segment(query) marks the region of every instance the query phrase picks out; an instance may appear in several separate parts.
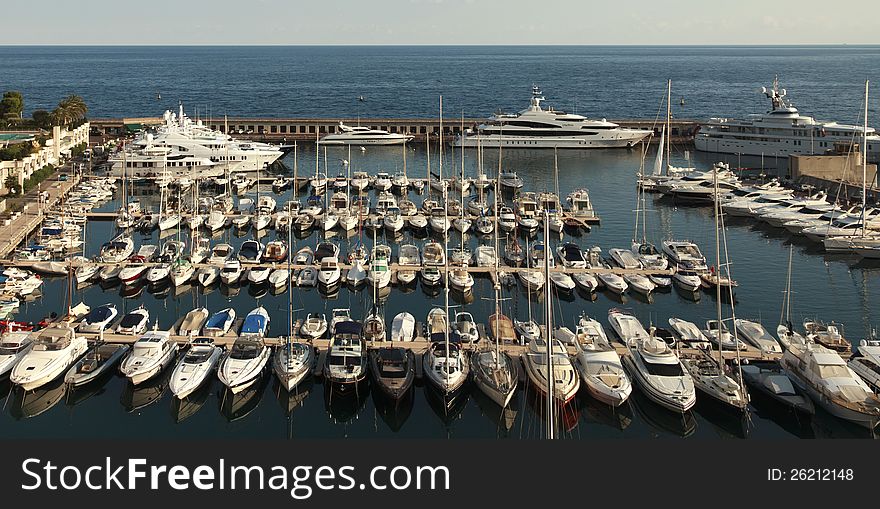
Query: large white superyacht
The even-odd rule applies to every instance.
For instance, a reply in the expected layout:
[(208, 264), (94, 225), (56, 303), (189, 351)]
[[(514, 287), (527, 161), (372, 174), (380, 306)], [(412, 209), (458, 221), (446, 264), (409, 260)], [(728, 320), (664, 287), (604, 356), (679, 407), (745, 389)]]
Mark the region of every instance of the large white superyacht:
[(124, 165), (126, 175), (132, 178), (160, 178), (175, 179), (183, 177), (198, 178), (221, 176), (227, 173), (258, 171), (273, 163), (284, 154), (280, 148), (267, 143), (237, 140), (220, 131), (210, 129), (199, 120), (194, 121), (185, 115), (181, 106), (178, 115), (167, 109), (163, 116), (163, 124), (152, 132), (144, 131), (122, 151), (110, 156), (112, 167), (111, 174), (122, 177)]
[(538, 148), (580, 149), (601, 148), (632, 147), (652, 133), (652, 131), (621, 127), (617, 124), (604, 120), (593, 120), (577, 114), (568, 113), (549, 107), (545, 109), (540, 106), (545, 99), (540, 89), (534, 85), (529, 107), (515, 114), (495, 114), (484, 123), (457, 136), (452, 142), (453, 146), (476, 147), (480, 144), (484, 148), (496, 147), (533, 149)]
[(802, 115), (786, 97), (786, 89), (779, 89), (778, 76), (770, 89), (763, 86), (761, 90), (771, 101), (771, 109), (765, 113), (750, 115), (744, 119), (714, 118), (701, 127), (694, 140), (696, 150), (730, 154), (786, 157), (790, 154), (822, 154), (835, 149), (835, 145), (848, 146), (858, 142), (867, 131), (867, 152), (870, 160), (880, 160), (880, 137), (872, 127), (866, 130), (861, 126), (850, 125), (818, 120), (810, 116)]

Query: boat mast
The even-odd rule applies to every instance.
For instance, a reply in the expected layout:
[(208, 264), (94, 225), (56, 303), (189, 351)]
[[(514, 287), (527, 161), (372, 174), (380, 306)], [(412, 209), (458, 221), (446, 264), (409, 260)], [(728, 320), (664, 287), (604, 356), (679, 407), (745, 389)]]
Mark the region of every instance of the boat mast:
[[(464, 202), (465, 182), (464, 167), (465, 160), (464, 149), (464, 143), (460, 147), (461, 166), (460, 194), (460, 219), (463, 225), (464, 223), (464, 213), (465, 209)], [(461, 243), (460, 248), (463, 256), (464, 248), (465, 231), (462, 229), (460, 237)], [(464, 116), (462, 110), (461, 119), (461, 132), (464, 133)]]
[[(499, 249), (498, 224), (498, 209), (497, 204), (493, 203), (494, 211), (493, 215), (494, 263), (494, 277), (495, 311), (496, 316), (495, 325), (495, 338), (496, 340), (495, 357), (496, 371), (500, 366), (500, 330), (501, 320), (500, 295), (501, 283), (499, 271), (499, 261), (500, 256)], [(482, 175), (482, 153), (481, 138), (477, 137), (479, 157), (479, 162)], [(495, 202), (497, 201), (499, 195), (498, 186), (499, 178), (496, 178), (494, 183), (495, 191)]]
[[(287, 363), (288, 370), (290, 366), (291, 355), (291, 340), (293, 333), (293, 327), (294, 321), (292, 303), (292, 284), (288, 291), (288, 325), (289, 327), (286, 347)], [(292, 225), (288, 227), (288, 241), (287, 270), (288, 274), (287, 277), (288, 279), (292, 276), (291, 265), (292, 239)], [(294, 189), (296, 186), (296, 182), (294, 178)]]
[(126, 164), (125, 141), (124, 138), (122, 142), (123, 160), (122, 181), (123, 191), (122, 189), (123, 199), (123, 207), (121, 215), (125, 221), (129, 214), (128, 208), (127, 193), (126, 170)]
[(868, 115), (868, 104), (869, 80), (865, 79), (865, 86), (864, 113), (864, 121), (862, 147), (863, 158), (862, 159), (863, 174), (862, 191), (862, 202), (861, 225), (861, 236), (865, 237), (867, 232), (866, 219), (866, 190), (867, 168), (867, 163), (868, 153), (867, 149)]
[(671, 79), (668, 79), (667, 86), (667, 103), (666, 126), (666, 150), (667, 176), (669, 173), (669, 169), (671, 165), (671, 153), (670, 149), (671, 135), (670, 127), (671, 119)]
[(443, 130), (443, 119), (442, 94), (439, 98), (439, 116), (440, 140), (438, 152), (439, 154), (439, 178), (441, 186), (444, 214), (444, 274), (445, 282), (444, 301), (446, 322), (444, 328), (445, 344), (445, 348), (447, 363), (446, 369), (444, 370), (446, 382), (444, 389), (448, 395), (449, 389), (449, 366), (448, 364), (450, 355), (449, 344), (449, 330), (450, 326), (449, 305), (449, 289), (450, 285), (449, 274), (448, 233), (448, 224), (447, 207), (448, 189), (443, 180), (442, 167), (442, 152), (443, 144), (442, 140)]
[[(297, 173), (298, 171), (298, 158), (297, 143), (298, 142), (294, 141), (293, 164), (293, 199), (297, 201), (298, 181)], [(287, 211), (290, 212), (289, 206)]]
[[(724, 364), (722, 342), (722, 335), (723, 325), (722, 319), (721, 286), (720, 246), (719, 225), (719, 208), (720, 206), (718, 180), (718, 169), (716, 166), (713, 170), (714, 202), (713, 208), (715, 225), (715, 242), (716, 246), (715, 261), (716, 304), (717, 312), (717, 329), (718, 357), (719, 367), (723, 370)], [(734, 343), (734, 347), (738, 350), (738, 344)]]
[[(554, 215), (558, 218), (559, 216), (559, 207), (561, 206), (560, 199), (559, 191), (558, 170), (558, 147), (554, 145), (554, 173), (555, 187), (556, 207), (556, 211)], [(549, 224), (545, 222), (545, 229), (549, 229)], [(545, 249), (549, 249), (549, 245), (545, 245)], [(548, 237), (549, 240), (549, 234)]]
[[(229, 132), (228, 123), (228, 119), (227, 115), (224, 115), (224, 130), (226, 137), (224, 140), (225, 156), (225, 160), (224, 171), (226, 183), (225, 189), (227, 197), (228, 195), (231, 199), (231, 186), (229, 170), (229, 157), (228, 153), (229, 141), (230, 137), (228, 133)], [(226, 212), (224, 209), (224, 214)]]
[(554, 420), (555, 412), (554, 406), (555, 402), (555, 383), (553, 363), (552, 338), (552, 295), (549, 264), (549, 228), (547, 227), (549, 220), (549, 213), (545, 209), (544, 214), (544, 222), (545, 226), (544, 231), (544, 270), (546, 294), (545, 295), (545, 328), (545, 337), (547, 348), (547, 406), (548, 412), (547, 419), (548, 425), (547, 434), (547, 438), (552, 440), (556, 438), (556, 433)]

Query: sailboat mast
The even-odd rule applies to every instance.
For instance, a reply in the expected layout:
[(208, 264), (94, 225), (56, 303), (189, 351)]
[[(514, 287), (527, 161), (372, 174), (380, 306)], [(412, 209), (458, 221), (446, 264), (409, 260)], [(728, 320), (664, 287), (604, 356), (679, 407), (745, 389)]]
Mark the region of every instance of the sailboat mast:
[[(443, 181), (442, 169), (443, 127), (443, 117), (442, 94), (439, 98), (439, 124), (440, 130), (439, 147), (438, 151), (439, 155), (439, 177), (441, 185), (444, 211), (444, 266), (445, 288), (444, 294), (446, 322), (444, 328), (445, 344), (446, 354), (448, 359), (449, 353), (449, 330), (450, 326), (449, 305), (449, 288), (450, 284), (449, 277), (448, 234), (447, 198), (447, 188)], [(448, 391), (449, 381), (449, 369), (444, 369), (446, 381), (445, 391)]]
[(544, 214), (544, 270), (546, 294), (545, 295), (545, 328), (547, 351), (547, 406), (548, 412), (547, 419), (548, 425), (547, 434), (547, 438), (552, 440), (556, 438), (556, 433), (554, 420), (555, 414), (554, 404), (555, 402), (555, 381), (553, 363), (552, 338), (552, 294), (549, 267), (550, 262), (549, 257), (549, 229), (547, 226), (549, 222), (549, 213), (545, 209)]
[[(722, 351), (722, 323), (721, 284), (720, 250), (719, 221), (719, 208), (720, 204), (718, 188), (718, 169), (716, 166), (713, 170), (714, 202), (715, 238), (716, 249), (715, 256), (716, 300), (718, 327), (716, 332), (717, 336), (719, 363), (720, 368), (724, 366)], [(737, 350), (739, 345), (734, 345)]]
[[(292, 284), (291, 287), (288, 291), (288, 324), (289, 328), (286, 349), (288, 367), (290, 364), (291, 340), (293, 333), (293, 327), (294, 323), (292, 301)], [(290, 278), (292, 274), (291, 267), (291, 253), (293, 249), (292, 240), (292, 225), (288, 229), (288, 249), (287, 264), (288, 278)], [(296, 187), (296, 183), (294, 181), (294, 187)]]
[(862, 194), (861, 232), (863, 238), (866, 234), (866, 216), (865, 212), (866, 208), (867, 166), (868, 153), (867, 146), (868, 120), (868, 106), (869, 84), (869, 80), (866, 79), (865, 84), (864, 115), (864, 119), (862, 146), (862, 150), (863, 156), (862, 161), (863, 171)]
[(671, 155), (670, 146), (671, 140), (670, 122), (671, 124), (671, 79), (668, 79), (667, 88), (667, 104), (666, 127), (666, 148), (667, 174), (669, 173), (669, 169), (671, 161), (670, 157)]
[(297, 199), (298, 183), (298, 175), (297, 177), (298, 169), (298, 156), (297, 143), (298, 142), (294, 141), (293, 166), (293, 197), (295, 201)]

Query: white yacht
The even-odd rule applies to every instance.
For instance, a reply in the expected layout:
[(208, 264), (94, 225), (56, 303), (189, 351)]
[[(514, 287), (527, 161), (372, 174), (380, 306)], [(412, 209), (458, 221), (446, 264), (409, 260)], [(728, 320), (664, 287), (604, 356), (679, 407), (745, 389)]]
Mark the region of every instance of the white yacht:
[[(696, 150), (709, 152), (776, 157), (787, 157), (791, 154), (821, 154), (835, 148), (835, 144), (851, 145), (854, 140), (862, 138), (865, 132), (864, 127), (816, 120), (812, 117), (801, 115), (791, 102), (786, 99), (786, 90), (780, 88), (776, 77), (771, 88), (762, 87), (762, 91), (771, 102), (771, 110), (761, 114), (751, 115), (743, 119), (713, 118), (701, 127), (694, 140)], [(873, 128), (867, 128), (868, 159), (880, 160), (880, 137)]]
[(663, 340), (650, 336), (638, 320), (630, 313), (616, 309), (609, 310), (608, 320), (626, 346), (629, 354), (622, 357), (624, 365), (647, 396), (656, 403), (671, 410), (683, 413), (693, 407), (696, 401), (696, 394), (693, 379), (684, 368), (677, 356)]
[(390, 133), (386, 131), (363, 126), (348, 126), (340, 121), (337, 133), (329, 134), (319, 140), (319, 144), (330, 145), (399, 145), (411, 140), (414, 136), (397, 133)]
[(133, 385), (137, 385), (153, 377), (166, 368), (176, 357), (178, 349), (177, 343), (171, 340), (169, 331), (159, 331), (149, 331), (136, 341), (132, 349), (120, 366), (120, 372), (129, 379)]
[(236, 140), (227, 134), (204, 125), (201, 120), (194, 121), (185, 115), (181, 104), (178, 115), (170, 111), (165, 111), (162, 125), (157, 128), (155, 133), (146, 132), (137, 137), (125, 150), (110, 157), (109, 161), (112, 165), (111, 175), (122, 176), (124, 164), (126, 175), (135, 178), (159, 178), (163, 176), (173, 179), (214, 177), (223, 175), (228, 172), (257, 171), (273, 163), (284, 154), (279, 148), (266, 143)]
[(223, 352), (222, 348), (214, 345), (210, 338), (200, 338), (194, 342), (172, 372), (169, 385), (172, 392), (178, 399), (184, 399), (204, 384), (208, 378), (212, 376)]
[(32, 334), (27, 331), (6, 332), (0, 339), (0, 377), (5, 376), (30, 350), (33, 345), (30, 335)]
[(804, 346), (792, 346), (784, 352), (781, 362), (782, 367), (793, 383), (808, 394), (812, 399), (832, 415), (870, 429), (875, 428), (880, 421), (880, 400), (865, 382), (849, 367), (839, 354), (818, 344), (809, 343)]
[(260, 377), (269, 360), (271, 353), (270, 348), (264, 344), (260, 337), (250, 336), (243, 336), (236, 339), (231, 349), (221, 360), (218, 370), (218, 377), (233, 394), (237, 394), (254, 384)]
[(576, 149), (632, 147), (652, 133), (650, 130), (624, 128), (606, 120), (593, 120), (577, 114), (541, 107), (541, 102), (545, 100), (538, 86), (533, 86), (530, 106), (516, 114), (497, 114), (489, 117), (488, 122), (466, 131), (454, 139), (453, 146), (476, 147), (490, 148), (502, 146), (506, 148), (569, 148)]
[(13, 368), (10, 375), (10, 381), (14, 384), (19, 385), (26, 391), (38, 388), (56, 379), (68, 370), (89, 348), (85, 336), (76, 335), (73, 329), (68, 327), (50, 327), (39, 332), (30, 351), (25, 354)]
[(631, 394), (632, 386), (629, 378), (622, 366), (620, 356), (608, 340), (604, 330), (599, 322), (582, 314), (574, 334), (574, 343), (576, 351), (576, 367), (590, 394), (598, 400), (615, 407), (622, 405)]

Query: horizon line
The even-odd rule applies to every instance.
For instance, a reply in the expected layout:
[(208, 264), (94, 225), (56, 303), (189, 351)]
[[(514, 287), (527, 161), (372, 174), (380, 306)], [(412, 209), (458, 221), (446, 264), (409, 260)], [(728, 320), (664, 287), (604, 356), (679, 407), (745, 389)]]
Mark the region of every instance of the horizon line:
[(842, 46), (871, 47), (880, 46), (880, 42), (876, 43), (813, 43), (809, 42), (795, 43), (741, 43), (719, 44), (685, 43), (653, 44), (642, 44), (630, 43), (608, 44), (545, 43), (517, 44), (495, 43), (451, 44), (387, 44), (383, 43), (369, 44), (325, 43), (248, 43), (230, 44), (208, 43), (175, 43), (171, 44), (161, 43), (71, 43), (67, 44), (49, 43), (8, 43), (0, 42), (0, 47), (801, 47)]

